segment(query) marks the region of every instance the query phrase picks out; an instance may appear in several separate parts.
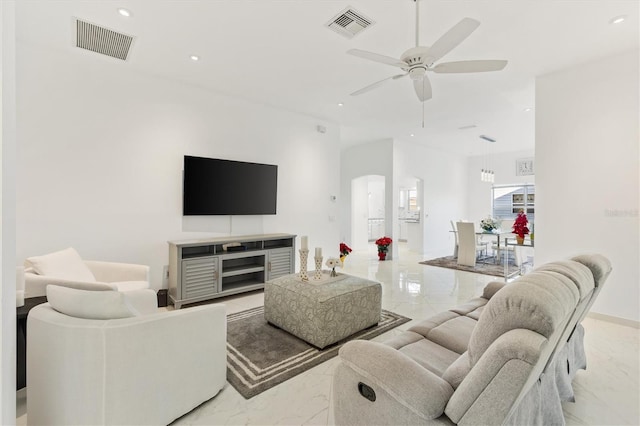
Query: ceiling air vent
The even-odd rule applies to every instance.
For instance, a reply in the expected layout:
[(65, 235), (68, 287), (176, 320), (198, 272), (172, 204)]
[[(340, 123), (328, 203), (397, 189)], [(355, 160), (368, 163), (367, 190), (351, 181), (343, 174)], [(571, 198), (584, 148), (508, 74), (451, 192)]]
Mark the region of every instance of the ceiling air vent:
[(355, 11), (352, 7), (348, 7), (330, 20), (326, 25), (327, 27), (344, 36), (350, 39), (351, 38), (374, 23), (374, 22), (366, 17), (362, 13)]
[(74, 17), (75, 37), (75, 46), (84, 49), (122, 60), (127, 60), (132, 45), (134, 40), (134, 37), (75, 18)]

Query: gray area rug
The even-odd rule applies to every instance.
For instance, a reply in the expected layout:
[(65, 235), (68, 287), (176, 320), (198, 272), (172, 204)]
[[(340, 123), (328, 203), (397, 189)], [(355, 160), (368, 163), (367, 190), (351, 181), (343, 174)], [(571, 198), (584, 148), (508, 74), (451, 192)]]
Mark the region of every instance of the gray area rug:
[[(457, 260), (452, 256), (443, 257), (424, 261), (418, 263), (422, 264), (458, 270), (475, 273), (500, 277), (504, 277), (504, 264), (501, 262), (497, 264), (493, 263), (476, 263), (475, 267), (466, 266), (457, 264)], [(508, 268), (508, 274), (510, 275), (519, 270), (519, 267), (514, 264), (510, 261)]]
[(227, 316), (227, 380), (244, 398), (248, 399), (321, 363), (336, 356), (341, 346), (349, 340), (360, 339), (370, 339), (411, 320), (410, 319), (382, 309), (381, 320), (378, 325), (366, 329), (321, 350), (286, 332), (267, 323), (264, 317), (264, 307), (259, 307)]

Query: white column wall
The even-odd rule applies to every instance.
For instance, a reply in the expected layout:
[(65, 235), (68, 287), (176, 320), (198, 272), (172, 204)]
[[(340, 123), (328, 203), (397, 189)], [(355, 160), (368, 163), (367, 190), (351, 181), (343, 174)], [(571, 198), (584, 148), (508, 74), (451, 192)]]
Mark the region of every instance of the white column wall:
[(634, 51), (602, 59), (538, 77), (536, 83), (536, 263), (550, 261), (582, 253), (597, 252), (607, 256), (613, 264), (613, 271), (591, 311), (634, 321), (640, 321), (639, 224), (639, 148), (640, 142), (639, 119), (639, 52)]
[[(333, 194), (339, 199), (339, 128), (315, 118), (225, 96), (201, 88), (132, 71), (127, 64), (87, 52), (45, 49), (18, 43), (18, 131), (20, 138), (17, 209), (17, 260), (20, 264), (26, 257), (74, 246), (84, 258), (150, 264), (153, 288), (163, 287), (162, 269), (168, 262), (167, 240), (258, 233), (285, 232), (309, 236), (309, 245), (336, 253), (339, 240), (338, 203), (330, 198)], [(184, 154), (279, 165), (277, 215), (182, 217), (182, 168)], [(316, 132), (318, 123), (326, 127), (326, 133)]]
[(0, 351), (0, 424), (5, 425), (15, 424), (16, 418), (16, 273), (15, 267), (16, 245), (16, 134), (16, 93), (15, 80), (16, 76), (15, 21), (15, 1), (0, 1), (1, 42), (0, 47), (1, 65), (0, 69), (1, 87), (0, 93), (2, 100), (0, 110), (0, 139), (2, 147), (0, 156), (1, 184), (2, 191), (0, 200), (1, 216), (0, 234), (2, 239), (0, 253), (1, 274), (0, 283), (0, 325), (2, 345)]
[[(455, 243), (454, 237), (450, 231), (450, 220), (456, 220), (463, 216), (467, 208), (469, 191), (466, 186), (468, 179), (467, 161), (465, 157), (426, 147), (416, 142), (410, 142), (395, 140), (395, 148), (396, 168), (401, 182), (410, 177), (422, 179), (423, 183), (421, 196), (421, 227), (423, 234), (423, 253), (428, 257), (446, 256), (452, 254)], [(399, 193), (399, 188), (395, 188), (395, 192)]]

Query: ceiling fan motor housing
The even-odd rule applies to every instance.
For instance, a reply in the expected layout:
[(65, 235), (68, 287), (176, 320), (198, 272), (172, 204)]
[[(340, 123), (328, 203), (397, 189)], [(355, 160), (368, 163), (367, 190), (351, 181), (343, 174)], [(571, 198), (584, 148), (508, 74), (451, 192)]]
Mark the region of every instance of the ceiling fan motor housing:
[(429, 46), (416, 46), (404, 52), (400, 59), (408, 65), (409, 75), (412, 80), (421, 80), (424, 78), (427, 68), (434, 60), (433, 58), (429, 56)]

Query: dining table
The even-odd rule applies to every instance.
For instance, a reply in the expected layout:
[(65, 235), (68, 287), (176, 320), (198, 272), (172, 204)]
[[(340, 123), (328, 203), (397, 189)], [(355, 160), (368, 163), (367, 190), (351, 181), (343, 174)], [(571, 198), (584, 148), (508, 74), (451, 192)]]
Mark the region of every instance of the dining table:
[[(501, 238), (505, 238), (513, 237), (514, 234), (510, 231), (506, 230), (495, 229), (492, 231), (480, 231), (476, 232), (476, 235), (482, 237), (488, 236), (489, 237), (493, 237), (496, 241), (496, 247), (498, 248), (498, 252), (504, 248), (505, 250), (507, 245), (503, 244), (501, 247)], [(494, 255), (494, 259), (495, 263), (499, 262), (498, 256)]]

